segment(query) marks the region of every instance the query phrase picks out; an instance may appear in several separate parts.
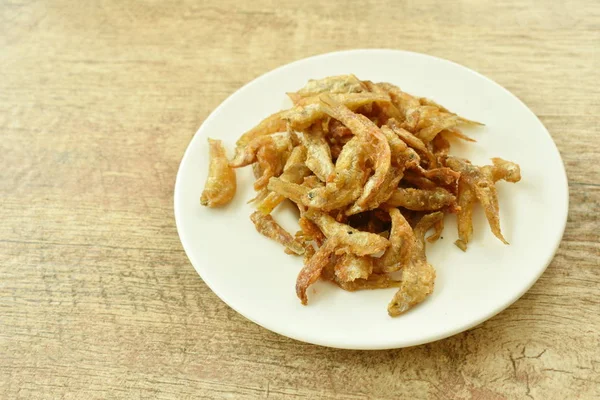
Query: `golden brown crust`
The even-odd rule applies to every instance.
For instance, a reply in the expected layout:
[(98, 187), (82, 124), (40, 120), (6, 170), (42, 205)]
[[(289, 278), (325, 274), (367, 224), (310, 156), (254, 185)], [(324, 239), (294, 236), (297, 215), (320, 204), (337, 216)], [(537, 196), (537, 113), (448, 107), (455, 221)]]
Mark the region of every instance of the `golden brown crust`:
[(235, 171), (229, 166), (225, 151), (221, 141), (215, 140), (209, 138), (209, 171), (205, 186), (200, 199), (200, 203), (204, 206), (213, 208), (222, 206), (228, 204), (233, 198), (237, 188)]
[[(288, 94), (295, 106), (266, 118), (238, 140), (235, 158), (228, 164), (223, 164), (224, 151), (210, 163), (215, 176), (225, 176), (231, 168), (252, 165), (256, 179), (254, 187), (258, 193), (252, 201), (258, 210), (250, 217), (260, 233), (284, 245), (287, 254), (304, 254), (304, 266), (297, 277), (296, 292), (303, 305), (308, 303), (307, 288), (320, 278), (330, 281), (347, 291), (395, 287), (399, 288), (387, 307), (390, 316), (400, 315), (426, 299), (434, 289), (435, 269), (426, 261), (425, 242), (433, 243), (442, 237), (445, 213), (456, 213), (458, 221), (458, 246), (465, 251), (472, 235), (472, 213), (475, 202), (483, 204), (491, 228), (495, 235), (504, 241), (500, 230), (495, 182), (502, 179), (512, 183), (520, 180), (520, 170), (517, 164), (498, 158), (492, 159), (493, 165), (478, 167), (450, 155), (452, 139), (473, 141), (457, 128), (463, 124), (478, 124), (459, 116), (431, 100), (410, 95), (392, 84), (361, 81), (352, 74), (309, 81), (302, 89)], [(278, 225), (270, 214), (284, 200), (290, 200), (298, 209), (300, 230), (293, 236)], [(216, 185), (213, 181), (204, 191), (208, 194)], [(401, 280), (393, 279), (392, 273), (401, 274)], [(433, 233), (426, 239), (426, 232), (433, 227)]]

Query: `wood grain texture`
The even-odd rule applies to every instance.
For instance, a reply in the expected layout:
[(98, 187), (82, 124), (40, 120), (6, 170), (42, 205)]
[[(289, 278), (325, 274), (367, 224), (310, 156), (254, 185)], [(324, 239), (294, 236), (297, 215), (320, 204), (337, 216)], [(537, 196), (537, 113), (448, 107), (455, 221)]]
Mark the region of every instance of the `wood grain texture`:
[[(253, 1), (101, 1), (88, 2), (0, 0), (0, 399), (304, 399), (600, 399), (600, 50), (600, 5), (599, 1), (470, 0), (405, 2), (363, 1), (339, 8), (335, 2)], [(570, 211), (564, 239), (550, 267), (533, 288), (510, 308), (472, 330), (438, 342), (407, 349), (367, 352), (329, 349), (297, 342), (266, 331), (232, 311), (205, 286), (186, 258), (178, 240), (172, 210), (173, 187), (178, 164), (191, 137), (208, 114), (233, 91), (260, 74), (297, 59), (334, 50), (372, 47), (396, 48), (423, 52), (456, 61), (491, 77), (525, 101), (549, 129), (565, 161), (570, 187)]]

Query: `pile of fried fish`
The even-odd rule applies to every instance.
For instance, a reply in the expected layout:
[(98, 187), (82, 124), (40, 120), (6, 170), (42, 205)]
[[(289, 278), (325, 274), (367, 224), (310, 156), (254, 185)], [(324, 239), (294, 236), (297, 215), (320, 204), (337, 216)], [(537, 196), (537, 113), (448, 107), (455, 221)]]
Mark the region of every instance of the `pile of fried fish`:
[[(391, 84), (362, 81), (352, 74), (309, 81), (301, 90), (287, 94), (294, 104), (292, 108), (272, 114), (238, 139), (233, 160), (229, 160), (221, 141), (209, 139), (210, 159), (209, 173), (200, 203), (209, 207), (220, 207), (232, 200), (236, 190), (235, 168), (252, 165), (255, 177), (254, 188), (258, 194), (251, 201), (257, 210), (249, 217), (261, 234), (283, 245), (287, 253), (304, 257), (304, 265), (297, 277), (296, 292), (303, 305), (308, 303), (307, 288), (319, 279), (327, 280), (348, 291), (394, 287), (398, 289), (388, 306), (389, 316), (400, 315), (421, 302), (433, 291), (436, 272), (426, 259), (425, 243), (436, 241), (442, 233), (445, 213), (456, 214), (458, 226), (457, 246), (465, 252), (473, 234), (472, 215), (474, 204), (481, 203), (494, 236), (507, 244), (500, 230), (498, 198), (495, 183), (499, 180), (514, 182), (520, 181), (520, 168), (516, 163), (493, 157), (491, 165), (477, 166), (467, 160), (449, 155), (450, 143), (456, 140), (475, 141), (458, 130), (461, 125), (482, 125), (461, 117), (429, 99), (416, 97)], [(270, 214), (285, 199), (292, 201), (299, 210), (299, 231), (293, 234), (284, 230)], [(424, 238), (432, 227), (434, 233)]]

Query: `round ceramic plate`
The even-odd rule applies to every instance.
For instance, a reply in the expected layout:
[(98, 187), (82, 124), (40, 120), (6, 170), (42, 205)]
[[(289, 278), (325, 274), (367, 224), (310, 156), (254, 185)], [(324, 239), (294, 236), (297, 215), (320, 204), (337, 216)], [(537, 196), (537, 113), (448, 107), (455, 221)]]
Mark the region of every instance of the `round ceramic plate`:
[[(379, 349), (405, 347), (438, 340), (473, 327), (508, 307), (530, 288), (551, 261), (563, 235), (568, 209), (568, 187), (563, 163), (550, 135), (533, 113), (515, 96), (491, 80), (463, 66), (427, 55), (395, 50), (354, 50), (320, 55), (295, 62), (272, 71), (252, 81), (225, 100), (204, 122), (189, 145), (182, 160), (175, 185), (175, 217), (182, 244), (191, 262), (206, 284), (226, 303), (245, 317), (270, 330), (301, 341), (332, 347), (354, 349)], [(258, 234), (249, 218), (254, 208), (245, 203), (254, 196), (252, 185), (254, 179), (250, 167), (237, 170), (238, 191), (232, 203), (222, 209), (210, 209), (200, 206), (199, 200), (208, 171), (208, 137), (222, 139), (231, 156), (236, 138), (268, 115), (291, 105), (284, 94), (301, 88), (308, 80), (351, 73), (364, 80), (390, 82), (415, 95), (432, 99), (464, 117), (485, 123), (484, 127), (463, 130), (478, 142), (453, 144), (451, 154), (466, 157), (476, 164), (488, 164), (491, 157), (500, 157), (520, 163), (523, 179), (517, 184), (498, 182), (502, 231), (510, 245), (504, 245), (492, 235), (480, 207), (474, 213), (474, 237), (465, 253), (452, 244), (457, 238), (455, 216), (447, 216), (443, 239), (427, 247), (428, 261), (438, 270), (434, 292), (427, 300), (400, 317), (389, 318), (386, 307), (396, 289), (355, 292), (346, 292), (324, 281), (309, 287), (309, 305), (302, 306), (295, 292), (296, 276), (302, 266), (302, 258), (286, 255), (280, 245)], [(280, 206), (274, 213), (275, 218), (292, 233), (298, 229), (292, 207)]]

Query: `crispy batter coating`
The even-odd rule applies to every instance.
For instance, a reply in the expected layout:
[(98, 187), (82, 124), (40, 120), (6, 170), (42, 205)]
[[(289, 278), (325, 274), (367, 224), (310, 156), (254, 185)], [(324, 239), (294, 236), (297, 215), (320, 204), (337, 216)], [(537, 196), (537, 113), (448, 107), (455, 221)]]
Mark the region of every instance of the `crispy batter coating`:
[(320, 276), (322, 271), (330, 261), (330, 259), (339, 243), (336, 237), (332, 237), (327, 240), (316, 252), (304, 266), (297, 277), (296, 286), (296, 294), (305, 306), (308, 302), (308, 298), (306, 292), (308, 287), (312, 284), (317, 281)]
[(360, 137), (356, 136), (344, 146), (341, 153), (336, 161), (334, 173), (332, 177), (325, 187), (312, 189), (302, 198), (301, 202), (308, 207), (312, 207), (328, 211), (345, 207), (356, 200), (361, 194), (364, 182), (368, 176), (368, 171), (366, 167), (366, 161), (367, 153)]
[(353, 281), (345, 282), (339, 279), (336, 275), (329, 274), (323, 278), (332, 281), (344, 290), (352, 292), (360, 290), (368, 290), (392, 288), (396, 288), (401, 286), (401, 282), (392, 279), (389, 275), (373, 273), (366, 279), (357, 279)]
[(442, 130), (452, 129), (461, 124), (476, 125), (481, 125), (480, 123), (463, 118), (449, 111), (445, 108), (432, 101), (425, 98), (417, 98), (403, 91), (398, 87), (388, 83), (377, 84), (390, 95), (392, 102), (396, 107), (404, 116), (401, 127), (413, 133), (424, 142), (429, 142)]
[[(304, 98), (293, 108), (283, 115), (283, 119), (288, 122), (291, 128), (297, 130), (303, 130), (309, 128), (312, 124), (325, 117), (326, 113), (323, 109), (323, 105), (321, 101), (323, 94), (310, 97)], [(360, 107), (375, 102), (390, 102), (389, 96), (383, 94), (367, 93), (350, 93), (348, 94), (328, 94), (327, 96), (337, 103), (345, 106), (352, 110), (355, 110)]]
[(322, 232), (318, 226), (313, 222), (305, 217), (301, 217), (298, 222), (305, 238), (310, 241), (314, 241), (320, 247), (326, 239), (325, 235)]
[(498, 158), (492, 158), (493, 167), (488, 166), (491, 170), (491, 174), (494, 181), (495, 182), (499, 180), (504, 180), (508, 182), (515, 183), (521, 181), (521, 176), (520, 167), (515, 163)]
[(289, 153), (292, 147), (292, 141), (289, 132), (281, 132), (281, 133), (265, 136), (260, 136), (252, 140), (244, 147), (239, 149), (233, 160), (230, 161), (230, 166), (236, 168), (247, 166), (257, 161), (257, 156), (260, 149), (266, 146), (272, 146), (275, 152)]
[(373, 271), (373, 260), (371, 257), (367, 256), (360, 257), (349, 253), (339, 257), (334, 269), (336, 277), (343, 282), (351, 282), (357, 279), (367, 279)]
[(444, 188), (438, 187), (431, 190), (425, 189), (403, 188), (399, 188), (395, 190), (387, 201), (387, 204), (392, 206), (404, 208), (417, 211), (428, 211), (437, 210), (455, 203), (456, 197)]
[(461, 250), (466, 251), (467, 245), (470, 241), (473, 233), (472, 215), (473, 211), (473, 207), (476, 201), (475, 195), (468, 185), (464, 181), (459, 183), (458, 196), (458, 205), (459, 209), (457, 213), (457, 226), (459, 239), (455, 243)]
[(271, 142), (260, 148), (257, 153), (257, 161), (260, 167), (263, 172), (260, 178), (257, 179), (254, 183), (254, 189), (258, 191), (265, 188), (270, 178), (279, 175), (282, 169), (281, 160), (274, 144)]
[(388, 142), (388, 146), (390, 147), (391, 159), (392, 164), (398, 167), (405, 167), (405, 163), (409, 154), (408, 149), (406, 143), (402, 140), (394, 133), (388, 125), (384, 125), (380, 128), (382, 133), (386, 138)]
[(405, 143), (423, 156), (431, 165), (435, 166), (436, 158), (423, 142), (423, 141), (411, 133), (400, 126), (395, 119), (391, 119), (387, 121), (387, 126)]
[(302, 203), (303, 198), (306, 196), (309, 191), (308, 188), (302, 185), (290, 182), (285, 181), (280, 178), (272, 177), (269, 181), (267, 188), (272, 191), (282, 196), (291, 200), (296, 203)]
[[(305, 129), (324, 116), (320, 102), (319, 96), (304, 97), (291, 109), (278, 112), (266, 118), (255, 127), (243, 134), (236, 143), (236, 156), (234, 159), (238, 158), (238, 153), (243, 152), (245, 148), (250, 142), (259, 137), (286, 131), (289, 125), (294, 129), (300, 130)], [(349, 93), (345, 94), (331, 94), (332, 98), (337, 102), (343, 104), (352, 109), (355, 109), (363, 105), (371, 103), (375, 101), (389, 102), (390, 98), (386, 94), (366, 93)]]
[[(282, 181), (299, 184), (309, 175), (311, 171), (305, 166), (306, 154), (306, 148), (303, 146), (295, 146), (284, 167), (283, 172), (279, 177)], [(264, 214), (270, 214), (275, 207), (285, 200), (286, 197), (275, 192), (268, 191), (268, 193), (255, 207)]]
[[(520, 180), (520, 171), (517, 165), (501, 159), (495, 159), (495, 166), (489, 166), (479, 167), (472, 164), (467, 160), (455, 157), (448, 157), (447, 162), (448, 166), (461, 174), (460, 182), (463, 183), (473, 192), (478, 202), (483, 206), (485, 214), (491, 229), (495, 236), (504, 243), (508, 244), (501, 232), (499, 216), (499, 206), (497, 192), (495, 185), (496, 178), (515, 182)], [(460, 247), (466, 247), (469, 237), (467, 237), (465, 242), (465, 238), (459, 238), (465, 243), (456, 244)]]
[(414, 186), (419, 189), (433, 190), (438, 187), (436, 183), (415, 171), (405, 171), (403, 179), (403, 183), (409, 185)]
[(346, 210), (346, 215), (353, 215), (361, 212), (378, 208), (382, 204), (388, 201), (398, 187), (399, 182), (404, 177), (401, 168), (391, 167), (380, 189), (366, 205), (362, 206), (356, 203)]
[(380, 258), (376, 260), (375, 264), (377, 272), (394, 272), (399, 270), (408, 263), (412, 251), (414, 246), (414, 241), (412, 229), (398, 208), (387, 206), (384, 208), (389, 214), (392, 224), (389, 239), (391, 245)]
[(354, 113), (348, 108), (342, 104), (337, 103), (327, 95), (322, 95), (323, 110), (330, 116), (338, 120), (348, 127), (355, 135), (363, 140), (364, 145), (368, 147), (368, 155), (374, 166), (374, 173), (368, 180), (364, 186), (362, 193), (356, 202), (359, 206), (363, 207), (379, 190), (385, 179), (391, 166), (391, 151), (387, 139), (378, 126), (363, 115)]
[(443, 212), (437, 212), (427, 215), (422, 218), (414, 229), (414, 247), (408, 265), (402, 269), (402, 282), (398, 291), (394, 296), (388, 306), (388, 312), (390, 316), (397, 316), (402, 314), (423, 301), (433, 291), (436, 274), (434, 268), (427, 262), (425, 252), (425, 234), (430, 227), (443, 218)]
[(305, 249), (298, 240), (297, 242), (294, 237), (284, 229), (273, 219), (271, 215), (266, 215), (257, 210), (250, 217), (255, 226), (256, 230), (263, 235), (281, 244), (294, 253), (300, 255), (304, 254)]
[(433, 225), (433, 226), (435, 230), (433, 234), (426, 238), (429, 243), (434, 243), (440, 238), (444, 228), (444, 219), (442, 218)]
[[(465, 251), (473, 233), (472, 213), (475, 203), (481, 203), (493, 233), (506, 244), (500, 229), (498, 200), (495, 183), (500, 180), (517, 183), (522, 177), (518, 164), (494, 157), (491, 165), (477, 166), (451, 155), (452, 145), (457, 139), (474, 142), (458, 129), (464, 125), (479, 125), (452, 112), (432, 100), (414, 96), (389, 83), (362, 81), (353, 75), (339, 75), (310, 81), (301, 89), (288, 95), (295, 106), (273, 114), (245, 133), (237, 140), (234, 158), (228, 163), (221, 142), (210, 140), (210, 162), (209, 175), (201, 201), (204, 206), (216, 207), (231, 201), (236, 187), (234, 168), (251, 165), (255, 176), (254, 188), (258, 193), (250, 202), (257, 208), (250, 218), (261, 234), (282, 244), (289, 255), (303, 255), (304, 265), (297, 276), (296, 293), (303, 305), (308, 303), (307, 288), (319, 279), (327, 280), (347, 291), (387, 288), (399, 288), (388, 305), (389, 316), (401, 315), (426, 299), (434, 290), (435, 270), (426, 260), (425, 243), (433, 243), (440, 239), (444, 228), (444, 214), (457, 214), (458, 239), (455, 244)], [(298, 208), (300, 229), (293, 236), (282, 228), (269, 214), (286, 199)], [(434, 233), (425, 237), (431, 227)]]
[(309, 132), (299, 133), (298, 137), (307, 150), (306, 166), (323, 182), (327, 181), (328, 177), (334, 172), (335, 167), (332, 160), (331, 150), (325, 138), (321, 126), (318, 124), (314, 124)]
[(236, 190), (236, 178), (235, 171), (229, 166), (224, 148), (221, 141), (209, 138), (209, 170), (207, 179), (200, 200), (201, 205), (213, 208), (222, 206), (230, 202), (234, 197)]
[(296, 105), (302, 98), (311, 97), (323, 93), (337, 94), (350, 93), (358, 93), (366, 91), (365, 85), (353, 74), (347, 75), (333, 76), (315, 80), (309, 80), (307, 84), (301, 89), (296, 92), (288, 93), (287, 94)]
[(479, 167), (472, 164), (467, 160), (455, 157), (448, 157), (446, 165), (461, 173), (459, 188), (459, 206), (461, 210), (457, 215), (459, 238), (455, 244), (465, 252), (472, 235), (472, 209), (476, 199), (483, 206), (485, 214), (491, 229), (495, 236), (504, 243), (508, 244), (501, 232), (499, 216), (499, 206), (495, 182), (502, 179), (511, 182), (518, 182), (521, 178), (520, 169), (517, 164), (498, 158), (492, 159), (494, 165)]
[(389, 241), (383, 237), (373, 233), (365, 232), (360, 231), (346, 224), (338, 222), (332, 217), (325, 213), (314, 209), (310, 209), (303, 215), (308, 219), (315, 223), (327, 238), (336, 237), (343, 252), (351, 253), (358, 256), (371, 255), (384, 250), (390, 245)]

